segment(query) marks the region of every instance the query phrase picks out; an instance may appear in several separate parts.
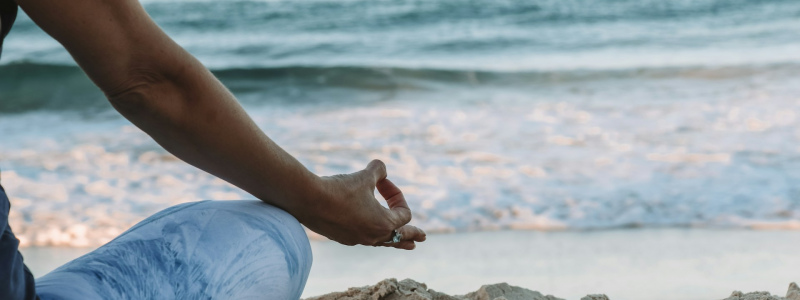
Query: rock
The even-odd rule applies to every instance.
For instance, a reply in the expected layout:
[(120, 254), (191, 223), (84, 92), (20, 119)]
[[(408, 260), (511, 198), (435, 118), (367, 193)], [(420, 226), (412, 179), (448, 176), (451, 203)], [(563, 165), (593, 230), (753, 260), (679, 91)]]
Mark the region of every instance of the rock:
[(731, 296), (723, 300), (785, 300), (784, 298), (772, 295), (768, 292), (757, 292), (743, 293), (739, 291), (734, 291)]
[(386, 279), (373, 286), (358, 287), (350, 288), (346, 291), (342, 292), (336, 292), (316, 297), (308, 298), (305, 300), (376, 300), (381, 299), (385, 296), (396, 291), (398, 286), (396, 279), (392, 278), (390, 279)]
[(609, 300), (609, 298), (604, 294), (591, 294), (593, 295), (588, 295), (580, 299), (583, 300)]
[(796, 283), (792, 282), (789, 286), (786, 296), (786, 300), (800, 300), (800, 288)]
[(316, 297), (308, 298), (305, 300), (462, 300), (457, 298), (428, 289), (424, 283), (419, 283), (410, 279), (406, 279), (399, 282), (396, 279), (392, 278), (383, 280), (375, 285), (355, 288), (351, 288), (343, 292), (336, 292)]
[(425, 300), (429, 299), (434, 300), (459, 300), (457, 298), (428, 289), (424, 283), (420, 283), (410, 279), (406, 279), (397, 283), (397, 288), (394, 293), (388, 295), (381, 299), (390, 300), (418, 300)]
[[(394, 278), (381, 281), (375, 285), (349, 289), (343, 292), (337, 292), (305, 299), (306, 300), (564, 300), (550, 295), (544, 295), (538, 292), (504, 283), (485, 285), (476, 291), (466, 295), (452, 296), (429, 289), (424, 283), (420, 283), (410, 279), (406, 279), (399, 282)], [(767, 292), (757, 292), (743, 293), (735, 290), (726, 300), (800, 300), (800, 287), (795, 283), (791, 283), (785, 298), (772, 295)], [(609, 297), (603, 294), (593, 294), (585, 296), (580, 300), (609, 300)]]
[(723, 300), (800, 300), (800, 289), (796, 283), (791, 283), (789, 287), (785, 298), (777, 296), (772, 295), (767, 292), (759, 292), (743, 293), (739, 291), (734, 291), (731, 296)]
[(538, 292), (515, 286), (511, 286), (506, 283), (498, 283), (500, 284), (486, 285), (482, 286), (478, 291), (467, 294), (464, 298), (471, 300), (564, 300), (550, 295), (545, 296)]
[(502, 283), (482, 286), (478, 291), (461, 296), (452, 296), (429, 289), (424, 283), (420, 283), (410, 279), (406, 279), (399, 282), (394, 278), (383, 280), (375, 285), (355, 288), (351, 288), (343, 292), (335, 292), (320, 296), (308, 298), (305, 300), (564, 300), (550, 295), (545, 296), (538, 292)]

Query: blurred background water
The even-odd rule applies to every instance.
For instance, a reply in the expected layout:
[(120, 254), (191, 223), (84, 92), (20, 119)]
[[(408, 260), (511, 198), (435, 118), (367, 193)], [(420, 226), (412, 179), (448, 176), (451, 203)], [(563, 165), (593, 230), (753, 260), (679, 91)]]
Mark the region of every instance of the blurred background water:
[[(800, 229), (800, 190), (794, 184), (800, 176), (800, 133), (797, 113), (800, 95), (800, 1), (708, 0), (684, 1), (630, 0), (505, 0), (372, 1), (362, 0), (238, 1), (144, 0), (145, 8), (165, 31), (212, 70), (235, 93), (253, 118), (269, 135), (318, 175), (355, 172), (377, 157), (389, 165), (389, 176), (402, 187), (414, 212), (414, 224), (436, 233), (507, 229), (544, 230), (588, 230), (641, 227)], [(235, 187), (180, 162), (117, 114), (60, 46), (23, 14), (7, 39), (0, 68), (0, 169), (13, 206), (9, 222), (24, 246), (96, 246), (107, 241), (146, 216), (174, 204), (192, 200), (253, 198)]]

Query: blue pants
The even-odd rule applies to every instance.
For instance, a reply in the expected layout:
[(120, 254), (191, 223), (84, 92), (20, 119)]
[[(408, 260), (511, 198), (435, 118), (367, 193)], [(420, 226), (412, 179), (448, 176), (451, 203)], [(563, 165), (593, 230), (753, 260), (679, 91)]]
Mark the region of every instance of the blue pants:
[(38, 299), (34, 287), (34, 279), (28, 268), (24, 265), (22, 257), (18, 250), (19, 242), (13, 233), (8, 223), (8, 217), (10, 209), (10, 202), (2, 186), (0, 186), (0, 233), (3, 233), (0, 237), (0, 299), (6, 300), (27, 299)]
[(64, 265), (36, 280), (36, 292), (43, 299), (299, 299), (309, 275), (312, 259), (309, 242), (303, 228), (295, 218), (281, 209), (254, 200), (250, 201), (206, 201), (181, 204), (162, 211), (144, 220), (104, 246)]

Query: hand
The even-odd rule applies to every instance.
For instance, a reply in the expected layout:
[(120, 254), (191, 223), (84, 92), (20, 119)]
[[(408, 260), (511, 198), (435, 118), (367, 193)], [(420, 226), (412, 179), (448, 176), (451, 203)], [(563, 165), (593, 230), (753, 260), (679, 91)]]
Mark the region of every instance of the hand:
[[(355, 173), (320, 178), (321, 192), (319, 199), (307, 212), (300, 217), (302, 223), (311, 230), (339, 243), (346, 245), (358, 245), (385, 246), (409, 250), (416, 248), (415, 242), (424, 242), (427, 236), (421, 229), (407, 224), (412, 218), (411, 212), (405, 199), (400, 189), (387, 179), (386, 166), (379, 160), (372, 160), (365, 169)], [(376, 187), (381, 195), (386, 199), (389, 209), (380, 205), (374, 195), (374, 191)], [(399, 243), (384, 243), (391, 240), (395, 229), (403, 235)]]

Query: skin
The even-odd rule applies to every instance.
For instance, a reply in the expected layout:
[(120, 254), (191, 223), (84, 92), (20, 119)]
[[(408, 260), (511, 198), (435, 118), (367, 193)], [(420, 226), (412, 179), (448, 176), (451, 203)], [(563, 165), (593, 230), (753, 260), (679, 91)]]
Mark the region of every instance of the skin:
[[(259, 129), (233, 96), (199, 61), (178, 45), (159, 28), (136, 0), (17, 0), (18, 5), (45, 31), (62, 44), (91, 79), (105, 94), (113, 107), (167, 150), (182, 160), (233, 184), (267, 203), (284, 209), (313, 231), (345, 245), (361, 245), (384, 246), (410, 250), (415, 248), (415, 242), (423, 242), (427, 236), (422, 230), (407, 224), (411, 219), (411, 212), (401, 191), (387, 177), (386, 165), (375, 159), (362, 170), (351, 174), (322, 177), (315, 175), (270, 139)], [(385, 244), (391, 237), (395, 228), (404, 236), (400, 243)], [(387, 201), (389, 208), (383, 208), (374, 196), (375, 188)]]

